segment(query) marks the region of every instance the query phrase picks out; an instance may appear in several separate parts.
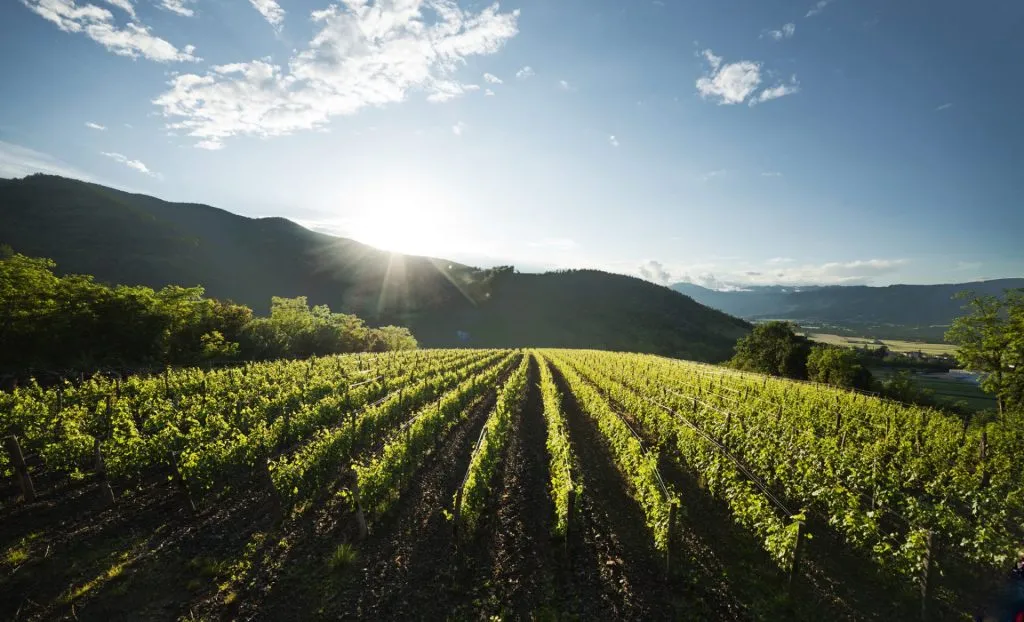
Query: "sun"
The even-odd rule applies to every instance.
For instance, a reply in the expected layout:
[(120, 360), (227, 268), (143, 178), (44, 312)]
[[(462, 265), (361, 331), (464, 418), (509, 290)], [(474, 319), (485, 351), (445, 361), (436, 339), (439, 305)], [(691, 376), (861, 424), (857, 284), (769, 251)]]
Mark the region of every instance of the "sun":
[(442, 256), (458, 249), (460, 245), (458, 227), (452, 211), (450, 201), (433, 185), (418, 179), (369, 184), (360, 197), (358, 214), (352, 220), (353, 238), (379, 249), (405, 254)]

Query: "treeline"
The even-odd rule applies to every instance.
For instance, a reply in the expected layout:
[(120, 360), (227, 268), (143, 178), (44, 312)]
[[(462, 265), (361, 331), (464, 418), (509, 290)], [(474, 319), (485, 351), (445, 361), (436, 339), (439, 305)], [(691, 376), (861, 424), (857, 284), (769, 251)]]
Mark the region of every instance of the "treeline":
[(381, 351), (417, 348), (416, 340), (407, 328), (392, 326), (372, 328), (355, 315), (335, 313), (324, 305), (310, 307), (305, 297), (272, 299), (270, 317), (256, 317), (248, 306), (204, 297), (203, 287), (167, 286), (157, 290), (142, 286), (107, 286), (86, 275), (56, 276), (54, 261), (15, 254), (9, 247), (0, 246), (0, 372), (19, 376), (36, 372), (203, 364), (299, 357), (359, 351)]

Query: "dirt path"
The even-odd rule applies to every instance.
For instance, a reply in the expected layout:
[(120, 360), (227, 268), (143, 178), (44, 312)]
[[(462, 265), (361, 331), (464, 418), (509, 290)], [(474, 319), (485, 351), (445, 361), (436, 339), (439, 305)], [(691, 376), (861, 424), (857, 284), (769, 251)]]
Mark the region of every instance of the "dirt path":
[(648, 620), (682, 618), (682, 611), (673, 606), (667, 584), (662, 575), (662, 561), (654, 548), (640, 507), (629, 495), (627, 483), (614, 465), (613, 458), (594, 422), (580, 408), (557, 367), (552, 367), (554, 379), (561, 393), (571, 441), (579, 461), (584, 490), (577, 503), (577, 530), (570, 544), (572, 563), (571, 588), (576, 602), (566, 603), (572, 608), (567, 612), (583, 619), (625, 619)]

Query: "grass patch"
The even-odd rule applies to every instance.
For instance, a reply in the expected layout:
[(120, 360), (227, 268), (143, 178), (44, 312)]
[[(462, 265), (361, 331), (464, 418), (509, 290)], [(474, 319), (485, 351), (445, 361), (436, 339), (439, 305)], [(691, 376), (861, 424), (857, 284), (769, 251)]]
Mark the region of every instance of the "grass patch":
[(341, 543), (333, 552), (328, 560), (328, 566), (332, 572), (343, 574), (356, 564), (359, 558), (359, 552), (351, 543)]

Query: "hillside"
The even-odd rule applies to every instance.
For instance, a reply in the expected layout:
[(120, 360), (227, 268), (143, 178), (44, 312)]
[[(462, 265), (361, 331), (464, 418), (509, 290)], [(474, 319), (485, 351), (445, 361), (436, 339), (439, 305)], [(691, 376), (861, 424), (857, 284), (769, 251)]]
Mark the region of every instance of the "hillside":
[(203, 285), (208, 295), (246, 304), (259, 313), (267, 313), (271, 296), (307, 296), (311, 304), (328, 304), (333, 310), (356, 313), (373, 324), (398, 323), (412, 328), (423, 346), (550, 346), (612, 348), (710, 360), (728, 358), (735, 340), (749, 329), (746, 323), (700, 305), (687, 297), (639, 279), (595, 271), (583, 271), (530, 275), (504, 270), (481, 270), (446, 260), (400, 255), (374, 249), (355, 241), (313, 232), (283, 218), (250, 219), (208, 205), (175, 203), (61, 177), (36, 175), (21, 179), (0, 179), (0, 241), (21, 254), (53, 258), (60, 273), (89, 274), (104, 282), (160, 287), (168, 284)]
[(1024, 287), (1024, 278), (937, 285), (894, 285), (883, 287), (861, 286), (791, 287), (769, 286), (737, 291), (716, 291), (689, 283), (677, 283), (671, 287), (705, 305), (745, 319), (787, 319), (802, 323), (820, 323), (868, 335), (883, 337), (941, 340), (944, 331), (954, 318), (962, 314), (963, 301), (952, 298), (958, 292), (968, 290), (981, 294), (999, 295), (1006, 289)]

